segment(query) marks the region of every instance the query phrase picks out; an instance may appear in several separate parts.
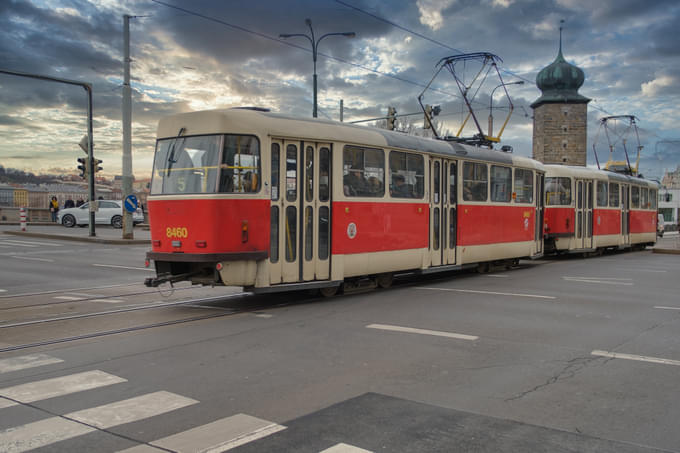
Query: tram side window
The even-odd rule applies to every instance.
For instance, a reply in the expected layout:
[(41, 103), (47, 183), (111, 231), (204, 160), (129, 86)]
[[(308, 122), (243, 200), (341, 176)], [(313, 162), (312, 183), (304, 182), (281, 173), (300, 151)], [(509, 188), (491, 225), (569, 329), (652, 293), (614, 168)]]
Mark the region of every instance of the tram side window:
[(222, 159), (219, 191), (223, 193), (253, 193), (260, 191), (260, 157), (259, 142), (257, 138), (252, 136), (234, 135), (226, 135), (224, 142), (223, 159)]
[(513, 190), (516, 196), (515, 201), (518, 203), (533, 203), (533, 186), (534, 180), (532, 171), (523, 169), (515, 169), (515, 176)]
[(279, 185), (280, 163), (280, 145), (277, 143), (273, 143), (271, 149), (271, 200), (275, 201), (279, 199)]
[(151, 188), (151, 194), (181, 194), (214, 193), (216, 189), (218, 169), (218, 162), (221, 136), (217, 135), (181, 137), (159, 140), (156, 147)]
[(392, 151), (389, 155), (390, 181), (391, 179), (390, 193), (393, 198), (423, 198), (424, 194), (424, 157), (416, 154)]
[(510, 189), (512, 185), (512, 172), (511, 168), (492, 165), (491, 168), (491, 202), (511, 202), (511, 193)]
[(651, 204), (650, 208), (653, 209), (657, 209), (657, 191), (655, 190), (650, 190), (649, 199)]
[(606, 182), (598, 181), (597, 184), (597, 207), (604, 207), (608, 206), (608, 187)]
[(346, 196), (367, 197), (382, 197), (384, 194), (384, 174), (385, 158), (383, 149), (366, 148), (347, 145), (343, 149), (343, 191)]
[(648, 194), (648, 189), (646, 188), (642, 188), (640, 189), (641, 197), (640, 195), (641, 201), (641, 208), (644, 209), (648, 209), (649, 207)]
[(570, 178), (564, 177), (547, 177), (545, 180), (546, 204), (548, 206), (564, 206), (571, 205), (572, 201), (571, 181)]
[(619, 184), (615, 183), (610, 183), (609, 186), (609, 206), (618, 208), (620, 203), (620, 195)]
[(640, 206), (640, 188), (636, 186), (632, 186), (631, 189), (631, 202), (632, 208), (639, 208)]
[(463, 169), (463, 197), (464, 201), (486, 201), (488, 193), (488, 173), (487, 165), (479, 163), (465, 162)]

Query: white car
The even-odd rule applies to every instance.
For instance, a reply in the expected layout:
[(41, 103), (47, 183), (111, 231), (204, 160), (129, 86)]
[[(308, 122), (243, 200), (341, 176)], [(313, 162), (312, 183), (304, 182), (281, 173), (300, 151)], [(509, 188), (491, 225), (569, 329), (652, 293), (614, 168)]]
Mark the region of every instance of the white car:
[[(122, 201), (116, 200), (98, 200), (98, 209), (95, 213), (95, 224), (107, 224), (111, 225), (115, 228), (122, 228), (122, 216), (123, 212)], [(67, 227), (84, 226), (89, 224), (89, 203), (86, 203), (79, 207), (62, 209), (58, 211), (58, 222)], [(138, 224), (144, 222), (144, 215), (139, 207), (136, 212), (132, 213), (133, 224)]]

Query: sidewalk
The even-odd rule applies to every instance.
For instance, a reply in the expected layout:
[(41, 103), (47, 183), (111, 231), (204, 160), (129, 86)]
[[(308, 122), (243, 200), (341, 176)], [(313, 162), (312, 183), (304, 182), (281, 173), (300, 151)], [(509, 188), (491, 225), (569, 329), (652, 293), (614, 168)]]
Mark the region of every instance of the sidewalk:
[(96, 237), (89, 237), (89, 228), (78, 228), (80, 227), (68, 228), (58, 224), (50, 224), (41, 223), (37, 224), (29, 224), (25, 232), (21, 231), (20, 225), (12, 225), (8, 224), (0, 225), (0, 231), (5, 234), (29, 237), (54, 239), (109, 244), (150, 245), (150, 232), (147, 226), (139, 225), (135, 227), (133, 231), (134, 239), (122, 239), (122, 229), (115, 229), (108, 225), (96, 225), (95, 230)]
[(680, 235), (678, 231), (669, 231), (664, 234), (663, 238), (657, 238), (657, 242), (652, 251), (653, 253), (670, 254), (676, 254), (680, 255)]

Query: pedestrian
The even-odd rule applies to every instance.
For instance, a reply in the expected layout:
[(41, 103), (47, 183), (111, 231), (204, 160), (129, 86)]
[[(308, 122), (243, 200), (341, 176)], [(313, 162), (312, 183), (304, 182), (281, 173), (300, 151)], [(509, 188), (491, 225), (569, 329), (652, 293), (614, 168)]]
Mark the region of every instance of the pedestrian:
[(79, 198), (76, 203), (76, 207), (80, 207), (81, 206), (84, 204), (84, 200), (81, 198)]
[(57, 221), (57, 214), (59, 210), (59, 204), (56, 196), (52, 196), (51, 199), (49, 206), (50, 206), (51, 220), (56, 223)]
[(75, 204), (71, 197), (70, 197), (65, 201), (64, 206), (65, 210), (66, 209), (75, 207)]

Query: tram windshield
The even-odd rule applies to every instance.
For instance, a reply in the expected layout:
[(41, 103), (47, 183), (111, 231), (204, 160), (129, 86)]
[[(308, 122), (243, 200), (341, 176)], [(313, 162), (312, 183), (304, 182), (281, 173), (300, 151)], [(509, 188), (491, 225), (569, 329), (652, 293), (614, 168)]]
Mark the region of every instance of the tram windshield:
[(179, 137), (168, 139), (158, 140), (155, 154), (151, 187), (151, 194), (192, 194), (221, 192), (226, 193), (240, 193), (257, 192), (260, 187), (260, 166), (259, 143), (256, 137), (237, 135), (206, 135), (200, 136)]
[(545, 181), (546, 205), (550, 206), (569, 205), (571, 204), (571, 182), (570, 178), (564, 177), (547, 177)]

